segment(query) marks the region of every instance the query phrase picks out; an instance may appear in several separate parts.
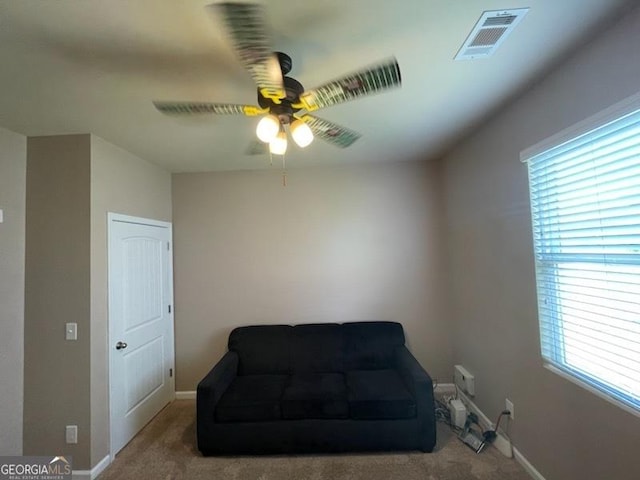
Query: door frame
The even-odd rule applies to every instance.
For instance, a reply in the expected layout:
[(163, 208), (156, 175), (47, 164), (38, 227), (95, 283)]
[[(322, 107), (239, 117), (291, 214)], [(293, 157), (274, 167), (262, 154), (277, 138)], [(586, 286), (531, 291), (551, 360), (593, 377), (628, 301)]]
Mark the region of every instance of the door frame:
[(169, 330), (171, 336), (169, 340), (171, 364), (173, 368), (173, 375), (169, 380), (171, 390), (175, 399), (175, 338), (173, 268), (173, 244), (172, 223), (164, 221), (132, 216), (113, 212), (107, 212), (107, 275), (108, 309), (107, 321), (108, 325), (108, 343), (107, 347), (108, 357), (107, 365), (108, 371), (109, 439), (109, 447), (111, 462), (115, 459), (116, 452), (114, 446), (113, 424), (114, 420), (112, 391), (113, 373), (112, 365), (113, 359), (113, 353), (111, 346), (115, 340), (113, 333), (112, 311), (113, 294), (111, 280), (111, 263), (113, 243), (112, 238), (112, 225), (117, 222), (164, 228), (168, 228), (169, 234), (168, 289), (169, 300), (171, 307), (171, 311), (169, 315)]

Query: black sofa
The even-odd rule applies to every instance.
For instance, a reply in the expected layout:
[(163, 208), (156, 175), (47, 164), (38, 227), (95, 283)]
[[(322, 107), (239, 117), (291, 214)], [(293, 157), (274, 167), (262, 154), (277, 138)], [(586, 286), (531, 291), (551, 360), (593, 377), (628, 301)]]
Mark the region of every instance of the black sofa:
[(432, 380), (405, 346), (403, 327), (396, 322), (355, 322), (340, 324), (272, 325), (238, 327), (231, 332), (228, 343), (228, 351), (197, 386), (197, 438), (199, 450), (205, 455), (413, 450), (432, 451), (436, 436)]

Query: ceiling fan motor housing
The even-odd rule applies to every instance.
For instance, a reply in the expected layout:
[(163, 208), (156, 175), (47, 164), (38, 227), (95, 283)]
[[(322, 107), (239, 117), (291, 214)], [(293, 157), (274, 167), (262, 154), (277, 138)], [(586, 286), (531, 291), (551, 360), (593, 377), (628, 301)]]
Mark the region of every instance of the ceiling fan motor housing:
[(276, 56), (277, 56), (278, 60), (281, 70), (283, 76), (287, 75), (291, 71), (292, 67), (292, 60), (290, 56), (282, 52), (275, 52)]
[(293, 104), (299, 103), (299, 97), (304, 91), (303, 85), (292, 77), (284, 76), (291, 70), (292, 64), (290, 56), (281, 52), (276, 52), (279, 61), (283, 76), (283, 84), (285, 91), (285, 98), (278, 104), (267, 98), (262, 95), (259, 88), (257, 90), (257, 97), (258, 103), (261, 108), (267, 108), (271, 114), (278, 116), (282, 124), (290, 124), (292, 120), (292, 115), (301, 109), (299, 108), (293, 108)]

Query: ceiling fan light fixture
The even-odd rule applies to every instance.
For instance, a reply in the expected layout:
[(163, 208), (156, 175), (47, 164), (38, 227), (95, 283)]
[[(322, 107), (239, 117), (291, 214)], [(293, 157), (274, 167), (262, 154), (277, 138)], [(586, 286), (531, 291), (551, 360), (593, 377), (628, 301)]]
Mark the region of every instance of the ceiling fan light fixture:
[(275, 137), (269, 144), (270, 153), (277, 155), (284, 155), (287, 149), (287, 139), (286, 134), (284, 130), (280, 130)]
[(311, 129), (304, 120), (298, 119), (291, 124), (290, 130), (291, 134), (294, 141), (299, 147), (304, 148), (311, 144), (314, 138), (313, 133)]
[(270, 114), (264, 116), (258, 123), (256, 129), (256, 135), (261, 141), (265, 143), (269, 143), (273, 141), (277, 136), (280, 129), (280, 120), (274, 115)]

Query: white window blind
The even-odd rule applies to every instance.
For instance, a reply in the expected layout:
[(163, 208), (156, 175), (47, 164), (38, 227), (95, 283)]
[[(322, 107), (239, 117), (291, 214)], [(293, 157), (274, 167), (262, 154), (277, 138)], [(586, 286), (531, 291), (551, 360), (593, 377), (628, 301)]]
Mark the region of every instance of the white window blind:
[(542, 357), (551, 365), (628, 406), (640, 410), (640, 109), (527, 159), (532, 215)]

